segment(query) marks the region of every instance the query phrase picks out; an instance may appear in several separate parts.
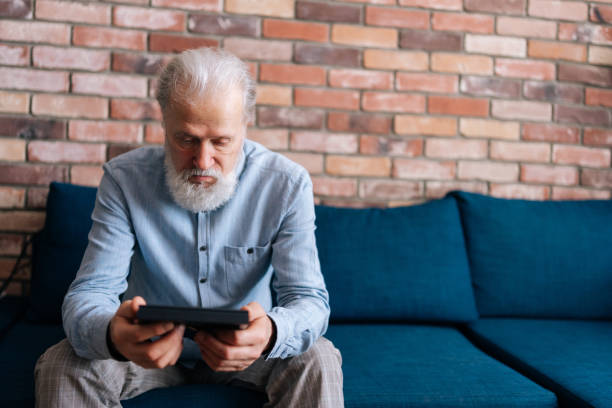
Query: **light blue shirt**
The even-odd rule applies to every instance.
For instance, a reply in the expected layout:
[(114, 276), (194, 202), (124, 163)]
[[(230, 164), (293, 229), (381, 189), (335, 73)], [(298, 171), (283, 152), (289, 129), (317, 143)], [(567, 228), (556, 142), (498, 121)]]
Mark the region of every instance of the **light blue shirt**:
[[(182, 208), (173, 199), (165, 182), (164, 147), (145, 147), (126, 153), (105, 164), (93, 214), (88, 246), (75, 280), (70, 287), (63, 303), (63, 322), (68, 339), (79, 356), (92, 359), (112, 358), (105, 342), (107, 326), (120, 304), (120, 295), (126, 300), (138, 295), (144, 297), (148, 304), (229, 308), (237, 309), (255, 300), (260, 303), (276, 325), (276, 341), (267, 358), (285, 358), (305, 352), (327, 329), (329, 314), (328, 295), (320, 269), (314, 234), (315, 224), (312, 184), (304, 168), (252, 141), (245, 140), (242, 155), (236, 166), (238, 181), (234, 196), (218, 210), (195, 213)], [(183, 361), (201, 358), (196, 343), (184, 338)], [(277, 306), (273, 307), (271, 282), (277, 297)]]

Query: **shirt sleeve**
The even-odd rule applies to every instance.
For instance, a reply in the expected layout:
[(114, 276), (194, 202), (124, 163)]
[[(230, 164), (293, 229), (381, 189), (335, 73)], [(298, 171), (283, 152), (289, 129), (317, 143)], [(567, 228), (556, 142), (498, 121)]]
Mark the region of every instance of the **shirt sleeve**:
[(288, 198), (286, 208), (279, 233), (273, 243), (272, 266), (274, 270), (273, 287), (277, 295), (278, 306), (273, 308), (268, 314), (276, 326), (276, 341), (267, 358), (287, 358), (305, 352), (327, 329), (330, 310), (327, 292), (319, 263), (315, 237), (315, 217), (312, 184), (308, 175), (304, 169)]
[(89, 242), (79, 270), (64, 299), (62, 310), (63, 324), (67, 337), (78, 356), (91, 359), (107, 359), (112, 358), (105, 341), (108, 324), (121, 303), (118, 297), (127, 289), (127, 278), (134, 249), (135, 238), (129, 215), (128, 207), (121, 189), (112, 176), (110, 167), (107, 163), (104, 167), (105, 172), (100, 184), (92, 217), (92, 228), (89, 234)]

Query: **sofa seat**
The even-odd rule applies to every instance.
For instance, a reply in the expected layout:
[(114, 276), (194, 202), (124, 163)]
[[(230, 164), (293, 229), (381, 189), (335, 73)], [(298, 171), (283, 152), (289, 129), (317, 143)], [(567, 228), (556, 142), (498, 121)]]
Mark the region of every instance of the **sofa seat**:
[(195, 384), (152, 390), (137, 397), (129, 400), (122, 401), (122, 406), (126, 408), (157, 408), (177, 407), (188, 408), (212, 407), (243, 408), (261, 408), (263, 404), (267, 401), (265, 394), (247, 389), (222, 385), (202, 384)]
[(484, 318), (470, 325), (466, 334), (490, 354), (556, 393), (561, 407), (612, 407), (612, 321), (558, 320), (525, 319), (509, 318)]
[(326, 335), (342, 352), (343, 362), (345, 404), (347, 408), (360, 407), (455, 407), (557, 407), (557, 399), (553, 393), (541, 387), (510, 368), (490, 357), (476, 347), (454, 327), (447, 326), (390, 324), (361, 324), (335, 324), (330, 326)]

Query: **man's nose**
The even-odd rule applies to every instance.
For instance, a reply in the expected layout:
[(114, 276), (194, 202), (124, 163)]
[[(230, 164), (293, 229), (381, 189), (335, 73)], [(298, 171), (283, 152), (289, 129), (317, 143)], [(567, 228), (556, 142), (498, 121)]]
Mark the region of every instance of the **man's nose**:
[(206, 141), (202, 141), (197, 149), (193, 158), (193, 163), (198, 169), (205, 170), (209, 169), (214, 163), (213, 153), (214, 154), (212, 147)]

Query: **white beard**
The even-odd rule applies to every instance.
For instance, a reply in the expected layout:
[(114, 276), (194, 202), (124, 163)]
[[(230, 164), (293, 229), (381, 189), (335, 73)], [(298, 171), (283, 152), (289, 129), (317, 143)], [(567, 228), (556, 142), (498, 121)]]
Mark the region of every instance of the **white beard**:
[[(184, 170), (178, 173), (173, 164), (167, 151), (165, 157), (165, 174), (166, 182), (175, 201), (182, 207), (192, 212), (211, 211), (220, 207), (226, 203), (232, 196), (236, 188), (237, 180), (234, 169), (227, 175), (223, 175), (221, 171), (214, 169), (203, 170), (197, 169)], [(188, 180), (191, 175), (206, 176), (210, 176), (216, 178), (216, 182), (207, 187), (202, 184), (196, 184), (192, 183)]]

